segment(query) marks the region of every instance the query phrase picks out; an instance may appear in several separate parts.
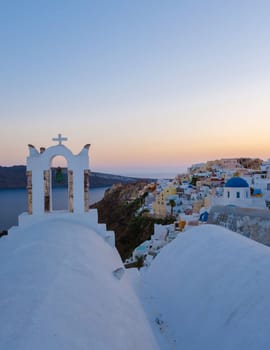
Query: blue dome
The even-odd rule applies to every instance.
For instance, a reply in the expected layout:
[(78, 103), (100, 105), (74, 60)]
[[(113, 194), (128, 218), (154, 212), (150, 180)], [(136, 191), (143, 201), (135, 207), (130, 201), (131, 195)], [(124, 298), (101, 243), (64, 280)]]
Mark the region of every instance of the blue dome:
[(230, 179), (226, 182), (225, 187), (234, 188), (248, 188), (249, 186), (247, 182), (243, 178), (239, 177), (234, 177)]

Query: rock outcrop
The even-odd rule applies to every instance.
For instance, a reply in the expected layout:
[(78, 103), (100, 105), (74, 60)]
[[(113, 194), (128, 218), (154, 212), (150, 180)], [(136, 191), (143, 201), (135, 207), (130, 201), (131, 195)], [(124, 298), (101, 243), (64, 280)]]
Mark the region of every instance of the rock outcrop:
[(144, 214), (137, 214), (137, 210), (142, 206), (143, 198), (143, 190), (148, 181), (138, 181), (134, 183), (114, 185), (111, 189), (107, 190), (103, 199), (90, 207), (98, 209), (98, 217), (99, 223), (106, 223), (107, 229), (115, 232), (116, 246), (122, 259), (127, 259), (138, 245), (150, 238), (154, 231), (154, 223), (167, 224), (175, 221), (172, 218), (158, 219), (152, 217)]
[(233, 231), (241, 234), (256, 241), (264, 244), (270, 246), (270, 210), (264, 210), (248, 208), (244, 208), (228, 206), (216, 206), (211, 209), (208, 221), (208, 223), (213, 224), (219, 225), (227, 228)]

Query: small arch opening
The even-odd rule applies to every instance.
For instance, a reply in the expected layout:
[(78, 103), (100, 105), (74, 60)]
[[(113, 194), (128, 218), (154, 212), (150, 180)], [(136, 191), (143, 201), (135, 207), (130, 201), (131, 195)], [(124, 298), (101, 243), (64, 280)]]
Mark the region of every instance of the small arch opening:
[(57, 155), (51, 159), (50, 167), (51, 185), (51, 206), (50, 211), (64, 210), (68, 210), (69, 206), (68, 175), (68, 165), (67, 161), (65, 157), (60, 155)]

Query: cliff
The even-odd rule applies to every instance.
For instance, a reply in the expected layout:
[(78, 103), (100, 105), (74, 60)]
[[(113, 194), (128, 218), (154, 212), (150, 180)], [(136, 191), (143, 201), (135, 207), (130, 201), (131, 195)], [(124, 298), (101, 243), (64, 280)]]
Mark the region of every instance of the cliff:
[(111, 189), (107, 190), (104, 197), (100, 202), (96, 203), (90, 207), (98, 209), (98, 217), (99, 223), (105, 223), (108, 230), (112, 230), (115, 232), (116, 246), (123, 261), (129, 257), (137, 246), (150, 238), (154, 231), (154, 223), (167, 224), (173, 222), (173, 218), (158, 219), (142, 214), (138, 215), (137, 210), (142, 206), (143, 200), (143, 190), (148, 181), (138, 181), (134, 183), (114, 185)]

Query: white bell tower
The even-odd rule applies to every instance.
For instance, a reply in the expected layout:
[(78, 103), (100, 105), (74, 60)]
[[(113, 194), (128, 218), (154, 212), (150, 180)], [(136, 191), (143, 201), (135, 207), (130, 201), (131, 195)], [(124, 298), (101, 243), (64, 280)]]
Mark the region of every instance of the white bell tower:
[[(59, 143), (46, 149), (42, 147), (39, 152), (33, 145), (28, 145), (29, 149), (29, 155), (27, 158), (27, 182), (28, 204), (28, 212), (22, 213), (18, 218), (18, 227), (13, 227), (8, 231), (10, 232), (26, 228), (35, 225), (38, 233), (39, 231), (39, 225), (42, 225), (49, 221), (62, 220), (60, 221), (75, 223), (92, 229), (104, 239), (109, 244), (115, 248), (115, 236), (113, 231), (107, 231), (106, 224), (98, 224), (98, 214), (97, 209), (93, 209), (89, 210), (89, 152), (90, 144), (86, 144), (76, 156), (62, 143), (68, 139), (59, 134), (58, 137), (52, 140)], [(68, 209), (64, 211), (62, 210), (53, 210), (52, 205), (52, 184), (51, 167), (53, 159), (58, 156), (63, 156), (67, 162), (68, 180)]]
[(27, 180), (28, 202), (28, 215), (39, 215), (53, 213), (52, 206), (52, 178), (50, 169), (53, 158), (57, 156), (62, 156), (66, 159), (68, 166), (68, 212), (78, 214), (88, 212), (89, 208), (89, 155), (88, 155), (90, 144), (85, 145), (78, 155), (74, 155), (62, 142), (68, 139), (59, 134), (57, 138), (51, 139), (59, 143), (46, 149), (42, 148), (39, 153), (33, 145), (28, 145), (29, 149), (29, 155), (27, 158)]

